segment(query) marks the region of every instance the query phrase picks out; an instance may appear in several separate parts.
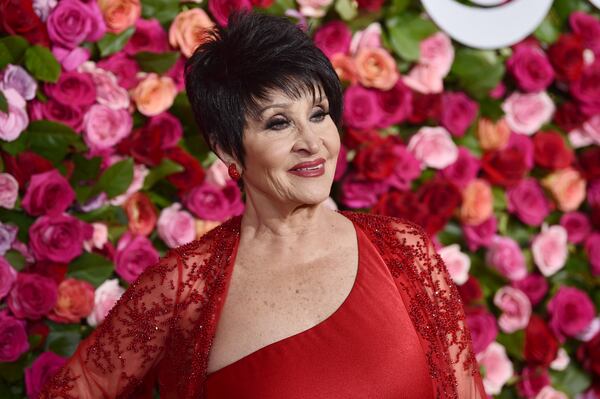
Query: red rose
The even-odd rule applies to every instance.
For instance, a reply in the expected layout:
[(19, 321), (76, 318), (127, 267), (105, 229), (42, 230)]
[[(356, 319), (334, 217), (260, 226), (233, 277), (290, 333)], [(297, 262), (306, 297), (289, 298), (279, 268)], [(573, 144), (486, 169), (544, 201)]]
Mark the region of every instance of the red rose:
[(457, 208), (462, 204), (462, 195), (458, 188), (452, 183), (443, 179), (436, 179), (438, 180), (428, 182), (420, 187), (417, 194), (419, 198), (419, 201), (427, 207), (429, 213), (437, 215), (445, 219), (449, 219)]
[(49, 40), (47, 31), (45, 25), (35, 13), (32, 6), (32, 0), (0, 0), (0, 30), (12, 35), (20, 35), (24, 37), (30, 42), (34, 44), (40, 44), (49, 47)]
[(27, 325), (26, 330), (27, 328), (27, 335), (30, 336), (39, 335), (40, 339), (37, 345), (31, 348), (32, 350), (39, 349), (43, 349), (44, 345), (50, 330), (45, 321), (41, 320), (34, 321), (30, 321)]
[(161, 131), (159, 127), (150, 127), (146, 126), (140, 129), (137, 129), (129, 136), (121, 140), (117, 145), (117, 150), (122, 154), (130, 154), (137, 162), (152, 166), (158, 165), (162, 161), (163, 152), (161, 148)]
[(32, 175), (55, 169), (51, 162), (31, 151), (28, 150), (21, 153), (15, 157), (2, 151), (2, 157), (5, 167), (5, 171), (15, 177), (19, 184), (20, 190), (24, 190)]
[(559, 347), (559, 343), (557, 339), (553, 334), (546, 323), (538, 316), (534, 314), (531, 317), (525, 332), (524, 355), (527, 362), (532, 365), (538, 365), (546, 367), (556, 358)]
[(569, 132), (574, 129), (580, 126), (586, 119), (585, 115), (581, 111), (577, 105), (571, 102), (566, 102), (559, 106), (554, 115), (554, 122), (566, 132)]
[(41, 260), (32, 265), (28, 266), (26, 270), (29, 273), (33, 273), (45, 276), (50, 278), (55, 281), (57, 285), (61, 283), (64, 279), (68, 268), (68, 264), (56, 262), (48, 260)]
[(482, 168), (491, 183), (507, 187), (515, 186), (523, 177), (527, 170), (526, 161), (524, 155), (518, 148), (511, 147), (502, 150), (487, 152), (482, 158)]
[(359, 130), (350, 128), (346, 128), (343, 140), (345, 146), (350, 149), (355, 149), (359, 147), (363, 144), (383, 140), (376, 129), (366, 130)]
[(438, 121), (441, 110), (441, 96), (438, 94), (422, 94), (417, 92), (413, 92), (412, 101), (412, 112), (408, 118), (408, 121), (413, 124), (420, 124), (430, 119)]
[(578, 162), (579, 170), (585, 178), (585, 179), (589, 181), (600, 178), (600, 147), (594, 146), (584, 150), (578, 157)]
[(600, 331), (590, 340), (580, 345), (577, 351), (577, 359), (581, 362), (585, 369), (599, 376), (600, 376)]
[(432, 235), (436, 233), (444, 227), (446, 220), (438, 215), (431, 214), (429, 210), (419, 199), (416, 194), (410, 191), (400, 192), (394, 191), (382, 195), (377, 204), (373, 207), (372, 212), (376, 214), (398, 217), (406, 219), (418, 224), (423, 227), (428, 234)]
[(573, 81), (579, 79), (584, 67), (584, 60), (583, 56), (584, 48), (581, 38), (572, 34), (562, 34), (559, 38), (548, 50), (548, 56), (553, 67), (559, 79), (569, 81)]
[(360, 149), (360, 150), (354, 159), (354, 163), (361, 178), (377, 181), (383, 180), (390, 176), (394, 169), (396, 164), (396, 158), (393, 150), (393, 146), (386, 143), (386, 141), (379, 141)]
[(478, 301), (483, 298), (483, 293), (479, 281), (474, 277), (470, 275), (468, 279), (464, 284), (457, 286), (460, 295), (462, 299), (464, 304), (470, 304), (474, 302)]
[(560, 134), (554, 131), (544, 132), (540, 131), (533, 137), (534, 151), (534, 157), (535, 161), (539, 166), (553, 170), (566, 168), (568, 166), (573, 162), (574, 155), (571, 149), (566, 145), (564, 140)]
[(379, 11), (384, 3), (385, 0), (358, 0), (358, 7), (361, 9), (374, 12)]
[(179, 190), (183, 192), (189, 191), (192, 188), (202, 183), (205, 177), (205, 172), (200, 163), (197, 159), (179, 147), (174, 147), (165, 151), (166, 156), (168, 158), (184, 167), (184, 171), (167, 176), (167, 180)]

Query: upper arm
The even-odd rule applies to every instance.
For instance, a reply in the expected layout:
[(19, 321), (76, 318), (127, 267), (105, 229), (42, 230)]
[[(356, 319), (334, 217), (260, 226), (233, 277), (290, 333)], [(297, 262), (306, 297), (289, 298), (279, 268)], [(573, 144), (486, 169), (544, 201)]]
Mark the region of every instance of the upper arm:
[(146, 269), (121, 297), (101, 324), (82, 342), (67, 363), (44, 388), (41, 398), (113, 398), (127, 395), (135, 391), (146, 375), (161, 359), (179, 297), (181, 282), (181, 260), (175, 251), (170, 251), (165, 257)]

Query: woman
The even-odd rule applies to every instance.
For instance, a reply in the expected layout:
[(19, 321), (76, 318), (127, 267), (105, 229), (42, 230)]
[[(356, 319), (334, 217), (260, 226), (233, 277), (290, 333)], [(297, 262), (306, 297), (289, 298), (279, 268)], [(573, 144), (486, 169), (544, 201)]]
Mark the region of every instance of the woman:
[(233, 15), (228, 29), (212, 32), (186, 65), (186, 89), (199, 126), (208, 144), (228, 166), (231, 177), (243, 183), (247, 203), (243, 216), (230, 219), (198, 240), (171, 251), (135, 281), (101, 324), (78, 348), (73, 357), (46, 388), (42, 397), (152, 397), (153, 385), (158, 378), (161, 398), (477, 398), (485, 396), (457, 291), (423, 230), (411, 223), (391, 218), (347, 212), (336, 213), (322, 204), (329, 196), (340, 145), (339, 131), (342, 112), (342, 97), (339, 79), (328, 60), (303, 32), (284, 19), (250, 13)]

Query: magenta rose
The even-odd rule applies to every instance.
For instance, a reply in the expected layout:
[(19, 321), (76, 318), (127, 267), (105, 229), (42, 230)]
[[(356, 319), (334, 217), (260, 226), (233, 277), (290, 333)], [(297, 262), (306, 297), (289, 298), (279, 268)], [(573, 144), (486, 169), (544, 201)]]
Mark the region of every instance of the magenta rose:
[(527, 170), (531, 170), (534, 165), (534, 158), (535, 150), (534, 145), (532, 139), (528, 136), (521, 134), (519, 134), (512, 132), (509, 138), (509, 141), (505, 148), (506, 149), (513, 148), (517, 150), (523, 155), (523, 159), (525, 163)]
[(379, 107), (378, 96), (375, 90), (365, 88), (359, 85), (354, 85), (346, 89), (344, 96), (343, 118), (345, 123), (350, 127), (358, 129), (370, 129), (376, 127), (382, 119), (382, 111)]
[(162, 27), (156, 18), (148, 19), (139, 18), (136, 22), (135, 27), (135, 32), (122, 50), (129, 55), (134, 55), (139, 52), (149, 52), (160, 53), (168, 51), (169, 47), (167, 33)]
[(94, 82), (92, 78), (89, 74), (72, 71), (70, 72), (62, 72), (57, 82), (46, 84), (44, 88), (47, 95), (64, 104), (75, 104), (86, 109), (94, 103), (96, 99), (96, 90)]
[(525, 277), (527, 272), (524, 256), (517, 242), (508, 237), (499, 236), (495, 236), (488, 248), (486, 259), (487, 264), (493, 267), (501, 273), (502, 275), (511, 280), (518, 280)]
[(476, 355), (477, 354), (484, 351), (491, 342), (495, 341), (498, 333), (498, 329), (496, 323), (496, 319), (493, 314), (492, 314), (483, 307), (477, 307), (475, 308), (470, 308), (466, 310), (466, 323), (470, 331), (473, 345), (473, 349)]
[(0, 299), (4, 298), (8, 294), (16, 280), (17, 274), (16, 270), (5, 260), (5, 258), (0, 256)]
[(167, 112), (164, 112), (149, 119), (148, 128), (157, 128), (160, 132), (161, 149), (167, 149), (176, 146), (183, 134), (183, 129), (181, 123), (178, 118)]
[(521, 397), (530, 399), (534, 399), (544, 387), (551, 385), (551, 381), (547, 369), (540, 367), (527, 366), (523, 368), (521, 375), (521, 379), (516, 386)]
[(471, 181), (477, 177), (480, 167), (480, 160), (472, 154), (466, 147), (458, 147), (458, 157), (456, 161), (439, 172), (441, 176), (449, 180), (463, 190)]
[(54, 306), (58, 297), (58, 291), (56, 282), (51, 278), (33, 273), (18, 273), (15, 283), (7, 298), (8, 307), (15, 316), (19, 318), (38, 319), (48, 314)]
[(228, 19), (230, 14), (234, 11), (243, 10), (252, 10), (252, 3), (248, 0), (209, 0), (208, 4), (208, 8), (213, 17), (221, 26), (226, 27), (228, 23)]
[(540, 49), (532, 45), (526, 44), (515, 45), (515, 50), (507, 62), (507, 69), (512, 74), (516, 81), (518, 86), (525, 92), (538, 92), (543, 90), (551, 84), (554, 79), (554, 72), (552, 67), (544, 52)]
[(21, 355), (29, 350), (29, 345), (28, 338), (25, 327), (26, 322), (4, 314), (0, 314), (0, 363), (11, 362), (18, 360)]
[(599, 207), (600, 205), (600, 179), (598, 179), (590, 182), (587, 187), (587, 200), (588, 204), (592, 207)]
[(40, 354), (32, 364), (25, 369), (25, 377), (26, 391), (29, 398), (38, 398), (44, 385), (58, 372), (61, 367), (67, 363), (67, 359), (58, 355), (53, 352), (47, 351)]
[(22, 202), (22, 206), (29, 214), (34, 216), (45, 215), (53, 216), (64, 212), (75, 199), (75, 193), (66, 179), (55, 169), (37, 174), (32, 175), (28, 188)]
[(560, 225), (566, 229), (568, 236), (568, 241), (572, 243), (577, 244), (583, 242), (592, 231), (592, 227), (587, 215), (581, 212), (573, 211), (575, 212), (568, 212), (562, 215), (560, 221)]
[(234, 181), (227, 181), (223, 188), (218, 187), (209, 182), (205, 182), (201, 185), (197, 186), (190, 191), (187, 196), (185, 202), (186, 207), (194, 214), (198, 217), (205, 220), (219, 221), (223, 221), (232, 216), (238, 215), (242, 213), (244, 208), (239, 189)]
[(334, 181), (338, 181), (342, 178), (346, 171), (348, 166), (347, 155), (347, 151), (346, 147), (342, 144), (340, 147), (340, 152), (339, 150), (334, 177)]
[(565, 342), (565, 336), (574, 337), (588, 327), (593, 320), (596, 312), (593, 304), (589, 297), (585, 292), (573, 287), (564, 286), (560, 286), (556, 294), (547, 304), (547, 309), (550, 315), (550, 327), (561, 342)]
[(468, 247), (470, 251), (475, 251), (481, 247), (486, 247), (490, 245), (497, 231), (497, 218), (493, 215), (478, 225), (462, 225), (463, 232), (465, 236)]
[(46, 22), (49, 36), (52, 42), (59, 46), (69, 49), (76, 47), (84, 41), (96, 41), (103, 37), (106, 31), (106, 27), (96, 1), (87, 2), (75, 0), (61, 0), (49, 15)]
[(392, 153), (395, 157), (393, 169), (391, 175), (385, 179), (384, 183), (399, 190), (409, 190), (413, 181), (421, 175), (421, 168), (420, 163), (410, 151), (403, 144), (397, 144), (393, 146)]
[(550, 213), (550, 202), (546, 197), (541, 187), (535, 178), (527, 178), (522, 180), (514, 186), (508, 189), (507, 195), (508, 199), (507, 207), (509, 211), (517, 216), (522, 222), (531, 226), (539, 226)]
[[(96, 65), (100, 68), (112, 72), (117, 78), (119, 85), (128, 90), (134, 88), (138, 83), (137, 73), (140, 71), (139, 66), (135, 60), (128, 57), (122, 50), (106, 58), (101, 59)], [(141, 21), (142, 19), (137, 20)]]
[(63, 214), (50, 217), (46, 215), (39, 217), (32, 225), (29, 230), (30, 242), (30, 246), (36, 260), (50, 260), (62, 263), (68, 263), (77, 257), (80, 256), (83, 250), (83, 242), (91, 238), (93, 234), (93, 227), (90, 225), (68, 214)]
[(52, 52), (56, 59), (61, 65), (65, 71), (71, 71), (75, 70), (82, 64), (90, 58), (91, 53), (89, 49), (81, 47), (77, 47), (72, 49), (67, 49), (57, 46), (52, 47)]
[(442, 105), (440, 119), (441, 123), (452, 135), (460, 137), (463, 136), (468, 127), (472, 124), (478, 112), (479, 108), (478, 104), (469, 98), (465, 93), (459, 92), (444, 92), (441, 99)]
[(600, 276), (600, 232), (594, 232), (587, 237), (584, 248), (590, 263), (592, 274), (596, 276)]
[(376, 92), (380, 111), (381, 111), (381, 118), (376, 126), (379, 128), (386, 128), (394, 124), (400, 123), (406, 120), (412, 113), (412, 91), (399, 79), (391, 89), (386, 91), (377, 90)]
[(518, 280), (512, 282), (512, 286), (516, 287), (525, 293), (533, 306), (538, 305), (545, 296), (548, 291), (548, 283), (547, 279), (543, 276), (539, 274), (528, 274), (525, 278)]
[(83, 123), (84, 109), (73, 103), (65, 104), (50, 98), (44, 104), (36, 100), (28, 103), (32, 120), (37, 120), (44, 119), (62, 123), (70, 127), (77, 132), (81, 131), (83, 127)]
[(352, 33), (348, 26), (343, 21), (335, 20), (326, 23), (315, 32), (314, 39), (315, 44), (330, 60), (332, 56), (339, 53), (346, 54), (349, 50), (352, 37)]
[(118, 275), (122, 277), (126, 282), (131, 283), (136, 280), (145, 269), (154, 264), (159, 260), (159, 253), (153, 246), (151, 241), (146, 237), (142, 235), (136, 235), (126, 232), (119, 240), (116, 250), (115, 257), (115, 269)]
[(185, 90), (185, 67), (186, 59), (182, 54), (170, 69), (166, 72), (165, 76), (170, 77), (173, 81), (178, 92)]
[(574, 33), (583, 40), (584, 47), (591, 49), (594, 53), (596, 57), (600, 57), (600, 21), (597, 17), (580, 11), (575, 11), (569, 15), (569, 23)]
[(377, 201), (379, 195), (386, 191), (386, 185), (379, 181), (374, 181), (358, 179), (355, 173), (351, 172), (343, 180), (341, 186), (341, 202), (347, 207), (356, 209), (361, 208), (368, 208), (373, 206)]
[(569, 88), (572, 95), (574, 97), (578, 100), (581, 111), (587, 116), (597, 115), (600, 111), (600, 60), (596, 60), (595, 62), (584, 69), (580, 78), (572, 83)]

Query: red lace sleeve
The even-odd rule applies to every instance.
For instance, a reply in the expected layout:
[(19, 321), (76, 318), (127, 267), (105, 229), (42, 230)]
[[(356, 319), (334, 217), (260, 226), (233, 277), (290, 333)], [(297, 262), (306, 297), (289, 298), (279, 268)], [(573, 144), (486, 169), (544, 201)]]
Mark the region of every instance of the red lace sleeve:
[(111, 310), (105, 320), (82, 342), (67, 363), (45, 386), (39, 398), (105, 398), (128, 397), (149, 397), (155, 379), (149, 378), (163, 355), (166, 340), (172, 325), (174, 312), (178, 304), (180, 294), (182, 266), (180, 258), (175, 251), (170, 251), (166, 256), (145, 270), (135, 282), (130, 286)]
[(433, 303), (433, 307), (429, 311), (431, 315), (431, 320), (436, 327), (436, 333), (442, 348), (446, 350), (452, 369), (454, 375), (456, 392), (459, 398), (487, 398), (483, 385), (478, 364), (473, 353), (470, 333), (466, 325), (464, 311), (460, 296), (450, 276), (442, 259), (435, 250), (428, 236), (420, 226), (411, 223), (395, 221), (393, 224), (399, 240), (406, 246), (412, 249), (411, 254), (417, 275), (429, 297), (429, 303)]

